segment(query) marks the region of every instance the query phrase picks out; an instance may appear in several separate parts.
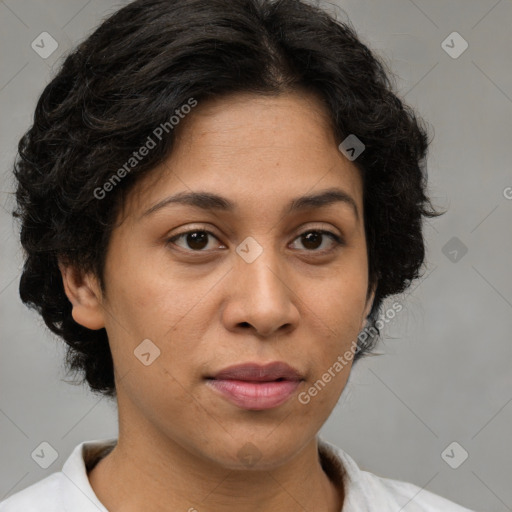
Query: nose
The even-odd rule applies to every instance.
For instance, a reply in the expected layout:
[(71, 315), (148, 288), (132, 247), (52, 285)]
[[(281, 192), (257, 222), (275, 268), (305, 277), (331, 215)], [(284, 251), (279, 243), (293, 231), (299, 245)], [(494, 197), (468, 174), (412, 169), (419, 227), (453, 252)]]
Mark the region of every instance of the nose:
[(229, 331), (252, 330), (256, 335), (266, 338), (276, 334), (289, 332), (297, 327), (299, 319), (299, 311), (296, 304), (299, 299), (293, 290), (293, 285), (290, 272), (287, 272), (283, 263), (279, 261), (279, 255), (274, 254), (271, 249), (265, 248), (258, 258), (250, 263), (236, 254), (233, 268), (230, 273), (230, 290), (229, 297), (222, 314), (224, 324)]

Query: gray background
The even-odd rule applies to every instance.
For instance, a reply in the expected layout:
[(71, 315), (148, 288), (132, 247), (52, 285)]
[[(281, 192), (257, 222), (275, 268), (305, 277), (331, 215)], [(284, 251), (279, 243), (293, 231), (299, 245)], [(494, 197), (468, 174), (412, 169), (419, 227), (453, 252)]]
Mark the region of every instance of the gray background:
[[(398, 298), (404, 308), (386, 327), (377, 357), (369, 357), (357, 364), (342, 399), (322, 431), (324, 437), (345, 449), (363, 468), (383, 476), (406, 480), (474, 509), (499, 512), (512, 510), (512, 370), (512, 275), (510, 271), (512, 202), (510, 151), (512, 140), (512, 0), (480, 0), (342, 0), (324, 6), (344, 19), (343, 7), (363, 40), (385, 58), (397, 76), (399, 95), (418, 110), (431, 126), (435, 136), (429, 154), (429, 183), (435, 206), (449, 209), (447, 214), (426, 224), (428, 251), (424, 277)], [(74, 0), (62, 1), (0, 0), (1, 109), (0, 310), (1, 331), (0, 416), (0, 500), (59, 469), (73, 447), (81, 441), (118, 435), (114, 405), (64, 381), (63, 347), (20, 302), (17, 289), (21, 260), (15, 225), (11, 217), (13, 185), (10, 168), (18, 140), (30, 124), (36, 100), (66, 52), (123, 2)], [(32, 451), (45, 440), (60, 454), (54, 464), (44, 471), (31, 458)], [(48, 59), (42, 59), (30, 46), (42, 31), (49, 32), (60, 46)], [(450, 57), (441, 43), (456, 30), (470, 45), (458, 58)], [(460, 461), (463, 448), (470, 456), (454, 470), (440, 456), (453, 440), (460, 444), (450, 454), (452, 461)], [(459, 42), (447, 40), (449, 45), (459, 50)]]

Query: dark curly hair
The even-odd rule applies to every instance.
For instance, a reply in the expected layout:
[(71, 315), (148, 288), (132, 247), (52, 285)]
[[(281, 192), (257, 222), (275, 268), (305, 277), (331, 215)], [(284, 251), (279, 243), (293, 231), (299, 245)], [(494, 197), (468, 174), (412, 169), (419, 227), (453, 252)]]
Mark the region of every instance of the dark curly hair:
[(384, 298), (404, 291), (419, 274), (425, 255), (421, 216), (438, 216), (426, 194), (425, 156), (429, 142), (424, 122), (394, 94), (389, 69), (358, 38), (349, 22), (342, 22), (324, 10), (300, 0), (136, 0), (113, 14), (66, 57), (58, 72), (44, 90), (37, 103), (33, 125), (20, 140), (14, 170), (17, 181), (15, 217), (21, 221), (21, 241), (26, 256), (19, 289), (22, 301), (40, 312), (47, 326), (67, 342), (67, 370), (79, 372), (94, 392), (112, 397), (116, 395), (113, 362), (105, 329), (90, 330), (74, 322), (58, 265), (58, 259), (97, 275), (104, 290), (104, 259), (113, 224), (128, 192), (139, 179), (169, 156), (176, 135), (168, 129), (157, 146), (134, 169), (115, 185), (106, 200), (99, 200), (95, 191), (102, 187), (147, 139), (149, 135), (192, 97), (199, 101), (238, 92), (274, 95), (296, 90), (314, 93), (325, 103), (338, 141), (353, 133), (365, 144), (365, 150), (354, 162), (362, 176), (370, 287), (377, 283), (376, 294), (368, 320), (373, 335), (359, 340), (355, 360), (373, 348), (380, 333), (375, 324)]

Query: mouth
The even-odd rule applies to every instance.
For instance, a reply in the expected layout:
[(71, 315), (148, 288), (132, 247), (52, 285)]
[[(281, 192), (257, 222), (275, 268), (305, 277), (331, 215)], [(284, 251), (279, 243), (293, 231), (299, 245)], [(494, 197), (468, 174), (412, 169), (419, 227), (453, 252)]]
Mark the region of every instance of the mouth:
[(277, 407), (285, 403), (293, 394), (304, 378), (296, 369), (283, 362), (275, 362), (264, 365), (253, 363), (247, 363), (226, 368), (212, 376), (206, 377), (206, 384), (230, 402), (240, 408), (250, 410), (263, 410)]

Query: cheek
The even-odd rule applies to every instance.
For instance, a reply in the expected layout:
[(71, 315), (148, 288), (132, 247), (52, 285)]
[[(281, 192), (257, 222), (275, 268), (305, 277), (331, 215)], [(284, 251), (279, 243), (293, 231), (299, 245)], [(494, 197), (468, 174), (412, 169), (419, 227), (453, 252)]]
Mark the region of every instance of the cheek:
[(210, 411), (208, 405), (203, 403), (188, 388), (183, 375), (177, 375), (176, 366), (169, 367), (168, 362), (163, 359), (164, 351), (162, 355), (150, 366), (139, 365), (131, 368), (119, 385), (118, 399), (125, 412), (133, 418), (144, 418), (144, 423), (158, 426), (160, 431), (164, 432), (166, 436), (183, 444), (197, 444), (206, 443), (211, 436), (211, 428), (216, 416), (215, 411)]
[(310, 357), (312, 364), (312, 374), (310, 382), (319, 382), (309, 395), (314, 409), (334, 406), (347, 381), (351, 368), (354, 354), (357, 344), (357, 338), (360, 333), (366, 299), (366, 289), (367, 283), (364, 274), (355, 272), (349, 276), (338, 279), (314, 288), (307, 296), (310, 322), (313, 343), (309, 345)]
[(304, 289), (303, 296), (307, 298), (307, 304), (311, 311), (315, 315), (323, 322), (326, 333), (325, 343), (329, 346), (338, 348), (345, 343), (352, 341), (346, 339), (356, 337), (360, 329), (366, 303), (367, 281), (364, 275), (360, 273), (355, 272), (351, 273), (341, 274), (339, 278), (333, 278), (309, 287), (309, 291)]
[[(171, 395), (178, 400), (182, 391), (178, 383), (187, 381), (191, 371), (197, 368), (197, 346), (204, 337), (205, 326), (211, 318), (200, 300), (212, 285), (198, 281), (193, 285), (180, 279), (178, 275), (161, 273), (156, 265), (145, 264), (138, 266), (134, 264), (126, 266), (123, 272), (117, 273), (110, 283), (110, 299), (109, 309), (113, 312), (109, 317), (107, 329), (115, 364), (122, 375), (129, 371), (134, 383), (137, 379), (143, 388), (147, 383), (149, 390), (154, 389), (156, 397), (165, 397), (159, 392), (175, 388)], [(146, 367), (136, 356), (149, 351), (150, 355), (148, 359), (153, 362)]]
[(137, 258), (135, 253), (131, 259), (120, 263), (117, 269), (112, 275), (109, 291), (109, 305), (113, 313), (134, 336), (152, 337), (160, 338), (193, 308), (200, 296), (200, 292), (194, 284), (185, 282), (175, 273), (163, 272), (159, 265), (144, 258)]

